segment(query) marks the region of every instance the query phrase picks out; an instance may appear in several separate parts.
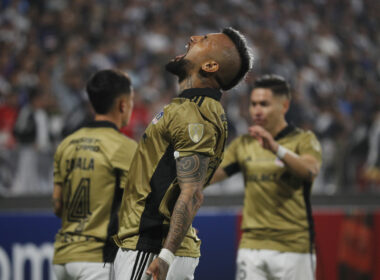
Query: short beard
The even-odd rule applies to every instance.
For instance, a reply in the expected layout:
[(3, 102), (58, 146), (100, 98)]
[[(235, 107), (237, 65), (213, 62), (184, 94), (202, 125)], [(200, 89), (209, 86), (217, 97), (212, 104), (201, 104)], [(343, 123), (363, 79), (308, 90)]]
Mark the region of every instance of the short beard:
[(165, 67), (166, 71), (167, 71), (179, 77), (179, 83), (186, 79), (188, 75), (188, 70), (191, 63), (189, 60), (185, 59), (181, 59), (176, 61), (171, 61), (165, 65)]

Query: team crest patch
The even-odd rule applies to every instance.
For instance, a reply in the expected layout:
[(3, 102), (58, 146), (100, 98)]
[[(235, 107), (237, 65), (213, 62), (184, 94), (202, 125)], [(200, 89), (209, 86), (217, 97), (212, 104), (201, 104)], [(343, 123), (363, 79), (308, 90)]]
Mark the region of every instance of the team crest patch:
[(164, 114), (164, 112), (162, 111), (156, 115), (153, 119), (152, 122), (153, 124), (157, 124), (157, 122), (161, 119)]
[(204, 130), (204, 125), (202, 124), (197, 123), (193, 123), (188, 125), (188, 130), (190, 138), (194, 143), (197, 143), (202, 139)]

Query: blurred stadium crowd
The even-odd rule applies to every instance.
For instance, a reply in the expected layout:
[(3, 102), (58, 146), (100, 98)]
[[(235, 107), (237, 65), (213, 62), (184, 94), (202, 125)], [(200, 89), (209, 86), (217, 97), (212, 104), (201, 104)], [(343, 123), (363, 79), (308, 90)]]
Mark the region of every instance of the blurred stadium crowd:
[[(63, 137), (78, 128), (93, 116), (84, 91), (85, 82), (94, 71), (106, 68), (120, 68), (131, 76), (137, 96), (131, 124), (124, 132), (137, 140), (151, 119), (177, 92), (176, 80), (164, 71), (165, 62), (184, 51), (190, 35), (216, 32), (227, 26), (235, 27), (246, 35), (254, 51), (255, 61), (253, 70), (241, 86), (224, 95), (223, 102), (229, 118), (230, 139), (246, 131), (249, 124), (248, 107), (248, 93), (253, 80), (261, 74), (274, 73), (282, 75), (289, 80), (293, 88), (292, 106), (287, 118), (294, 124), (315, 131), (323, 146), (324, 165), (314, 188), (315, 193), (380, 192), (380, 50), (380, 6), (376, 0), (314, 0), (308, 1), (286, 0), (281, 1), (257, 0), (184, 0), (180, 1), (120, 0), (0, 0), (0, 195), (16, 195), (50, 193), (52, 189), (52, 159), (56, 145)], [(220, 188), (220, 192), (233, 187), (235, 182), (226, 187)]]

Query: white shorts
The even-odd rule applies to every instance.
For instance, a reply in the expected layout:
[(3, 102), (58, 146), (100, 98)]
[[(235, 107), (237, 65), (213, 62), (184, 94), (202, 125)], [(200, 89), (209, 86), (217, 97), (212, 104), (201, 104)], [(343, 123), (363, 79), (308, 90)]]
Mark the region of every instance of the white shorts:
[(82, 262), (72, 262), (65, 264), (57, 264), (53, 265), (55, 274), (58, 280), (114, 280), (113, 265), (109, 263)]
[(316, 259), (315, 254), (308, 254), (288, 252), (282, 252), (271, 250), (255, 250), (242, 248), (238, 250), (237, 263), (236, 280), (244, 280), (248, 279), (261, 280), (275, 280), (279, 279), (284, 280), (311, 280), (315, 279), (315, 267)]
[[(120, 249), (119, 247), (114, 263), (115, 280), (149, 280), (153, 279), (145, 273), (150, 264), (157, 255), (152, 253), (130, 250)], [(172, 264), (169, 268), (166, 280), (190, 280), (194, 279), (194, 273), (197, 266), (199, 262), (199, 258), (184, 257), (180, 257), (176, 256)]]

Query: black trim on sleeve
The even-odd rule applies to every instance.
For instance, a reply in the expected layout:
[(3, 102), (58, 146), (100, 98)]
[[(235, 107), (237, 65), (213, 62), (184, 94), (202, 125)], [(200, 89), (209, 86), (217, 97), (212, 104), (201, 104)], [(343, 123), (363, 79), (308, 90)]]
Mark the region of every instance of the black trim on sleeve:
[(109, 223), (107, 229), (107, 235), (105, 244), (103, 248), (103, 262), (113, 262), (115, 258), (117, 253), (118, 247), (114, 242), (112, 238), (113, 235), (117, 234), (118, 228), (118, 213), (122, 199), (123, 191), (120, 186), (121, 182), (121, 175), (122, 171), (119, 169), (115, 169), (115, 186), (114, 195), (111, 208)]
[(141, 217), (139, 229), (140, 236), (136, 248), (138, 250), (158, 254), (162, 246), (162, 241), (167, 233), (163, 226), (164, 218), (159, 212), (159, 206), (170, 185), (171, 185), (176, 178), (176, 163), (174, 157), (174, 146), (169, 145), (165, 153), (160, 160), (150, 180), (151, 191), (147, 197), (145, 207)]
[(232, 176), (232, 175), (241, 171), (240, 166), (236, 161), (235, 163), (233, 163), (229, 165), (228, 165), (223, 168), (226, 173), (228, 176)]

